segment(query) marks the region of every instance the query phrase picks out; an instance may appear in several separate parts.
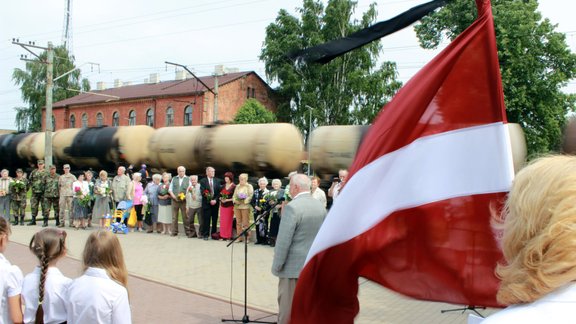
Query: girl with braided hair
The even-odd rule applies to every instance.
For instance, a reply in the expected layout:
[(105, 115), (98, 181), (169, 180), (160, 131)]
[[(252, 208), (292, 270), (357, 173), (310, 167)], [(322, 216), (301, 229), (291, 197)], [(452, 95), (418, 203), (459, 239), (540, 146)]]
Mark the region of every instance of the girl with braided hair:
[(118, 324), (131, 323), (131, 314), (128, 296), (127, 285), (128, 275), (123, 256), (121, 245), (116, 235), (109, 231), (99, 230), (90, 234), (87, 240), (83, 254), (83, 260), (84, 274), (73, 281), (68, 290), (66, 299), (67, 323), (103, 323)]
[(67, 318), (64, 300), (65, 292), (72, 281), (71, 279), (64, 276), (56, 266), (56, 264), (66, 253), (65, 241), (67, 236), (65, 231), (53, 228), (47, 228), (36, 233), (32, 238), (29, 245), (30, 250), (38, 259), (40, 264), (30, 273), (24, 278), (22, 289), (22, 299), (25, 305), (24, 316), (24, 322), (40, 324), (59, 323), (65, 322)]
[(22, 323), (22, 319), (21, 300), (20, 296), (21, 292), (22, 276), (22, 272), (18, 267), (13, 265), (5, 258), (3, 254), (7, 247), (9, 241), (8, 237), (10, 233), (10, 227), (8, 221), (4, 218), (0, 217), (0, 323)]

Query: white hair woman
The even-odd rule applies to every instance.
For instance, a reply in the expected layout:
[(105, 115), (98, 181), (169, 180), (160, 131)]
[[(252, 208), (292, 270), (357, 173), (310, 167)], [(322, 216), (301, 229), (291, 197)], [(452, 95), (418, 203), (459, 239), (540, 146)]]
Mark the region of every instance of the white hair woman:
[(254, 209), (254, 222), (260, 217), (260, 222), (256, 226), (255, 232), (256, 234), (256, 240), (255, 244), (267, 245), (268, 243), (269, 214), (264, 214), (267, 207), (268, 189), (267, 190), (268, 180), (266, 177), (263, 177), (258, 180), (258, 189), (254, 191), (254, 195), (251, 203)]
[(548, 156), (534, 161), (517, 174), (508, 197), (504, 212), (494, 227), (502, 230), (501, 244), (505, 261), (497, 267), (496, 274), (502, 281), (496, 298), (502, 304), (511, 306), (486, 319), (481, 323), (573, 323), (576, 304), (576, 156)]

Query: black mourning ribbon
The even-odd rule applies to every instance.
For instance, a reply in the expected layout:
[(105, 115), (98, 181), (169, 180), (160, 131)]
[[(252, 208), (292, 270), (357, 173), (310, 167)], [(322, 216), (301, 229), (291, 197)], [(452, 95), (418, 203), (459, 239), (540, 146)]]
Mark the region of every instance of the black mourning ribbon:
[(319, 63), (324, 64), (346, 53), (364, 45), (400, 30), (412, 24), (436, 9), (446, 4), (449, 0), (435, 0), (422, 4), (412, 8), (397, 16), (388, 20), (377, 23), (371, 26), (358, 31), (346, 37), (298, 51), (287, 56), (293, 60), (301, 60), (308, 63)]

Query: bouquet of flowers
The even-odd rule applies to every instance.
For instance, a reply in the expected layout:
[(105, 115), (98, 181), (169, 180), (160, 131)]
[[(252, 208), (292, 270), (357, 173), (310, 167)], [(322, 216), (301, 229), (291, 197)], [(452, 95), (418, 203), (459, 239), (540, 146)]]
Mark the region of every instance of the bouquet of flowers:
[(14, 192), (19, 193), (25, 190), (26, 188), (26, 186), (24, 182), (19, 180), (15, 180), (15, 181), (11, 183), (11, 188), (12, 188)]
[(277, 193), (277, 191), (273, 191), (275, 192), (268, 193), (264, 195), (264, 199), (268, 202), (269, 205), (273, 205), (277, 203), (277, 199), (278, 200), (276, 195)]
[(211, 190), (206, 189), (203, 191), (203, 195), (208, 201), (212, 200), (212, 195), (210, 191)]
[(74, 192), (77, 197), (81, 197), (83, 194), (82, 189), (81, 191), (81, 187), (76, 186), (75, 188), (74, 186)]
[(221, 190), (220, 194), (221, 200), (225, 200), (229, 198), (233, 194), (227, 190), (225, 188)]
[(247, 194), (245, 193), (238, 193), (236, 198), (236, 202), (237, 201), (241, 203), (245, 203), (244, 202), (247, 197)]
[(107, 183), (102, 183), (98, 188), (97, 192), (99, 195), (106, 196), (110, 194), (110, 188), (109, 188)]
[(169, 191), (168, 188), (169, 188), (168, 185), (165, 184), (161, 186), (159, 191), (159, 195), (162, 196), (167, 195)]
[(179, 201), (185, 201), (186, 197), (185, 194), (181, 192), (182, 193), (179, 193), (177, 197)]
[(0, 197), (6, 196), (6, 194), (7, 194), (5, 190), (0, 190)]
[(83, 197), (79, 198), (79, 204), (84, 207), (89, 207), (90, 203), (92, 199), (92, 196), (90, 195), (86, 195)]

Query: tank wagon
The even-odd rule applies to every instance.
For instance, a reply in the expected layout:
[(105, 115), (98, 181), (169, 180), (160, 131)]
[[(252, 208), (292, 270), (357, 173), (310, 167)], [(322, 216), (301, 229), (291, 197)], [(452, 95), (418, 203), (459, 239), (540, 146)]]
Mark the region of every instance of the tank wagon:
[[(54, 161), (58, 166), (67, 163), (73, 165), (75, 169), (112, 170), (118, 166), (131, 164), (137, 166), (143, 163), (156, 170), (174, 170), (181, 165), (185, 166), (189, 173), (203, 174), (206, 165), (212, 165), (220, 172), (230, 170), (236, 173), (247, 172), (252, 176), (260, 176), (283, 177), (291, 171), (299, 169), (305, 156), (302, 136), (297, 128), (290, 124), (276, 123), (274, 124), (190, 126), (182, 127), (167, 127), (156, 129), (146, 126), (107, 127), (63, 129), (53, 133), (53, 145)], [(369, 126), (322, 126), (313, 131), (311, 135), (308, 158), (314, 172), (326, 178), (351, 165), (359, 145)], [(34, 165), (36, 160), (44, 158), (44, 133), (29, 133), (27, 134), (8, 134), (0, 135), (0, 166), (9, 169)], [(517, 124), (508, 124), (516, 171), (523, 165), (526, 155), (526, 147), (522, 128)]]
[[(53, 162), (58, 165), (67, 163), (73, 165), (75, 169), (112, 170), (119, 165), (131, 164), (137, 166), (144, 163), (157, 170), (172, 170), (183, 164), (192, 173), (202, 173), (207, 165), (213, 165), (219, 170), (231, 170), (235, 172), (248, 172), (259, 175), (282, 176), (299, 167), (303, 152), (303, 139), (297, 128), (290, 124), (231, 125), (168, 127), (157, 129), (147, 126), (103, 127), (64, 129), (53, 132)], [(11, 169), (34, 165), (37, 160), (44, 158), (45, 133), (28, 133), (26, 134), (10, 134), (0, 135), (0, 162), (2, 166)]]

